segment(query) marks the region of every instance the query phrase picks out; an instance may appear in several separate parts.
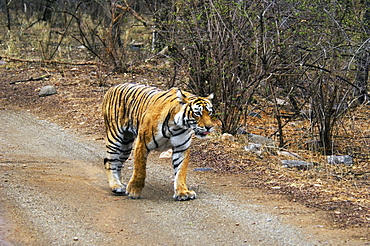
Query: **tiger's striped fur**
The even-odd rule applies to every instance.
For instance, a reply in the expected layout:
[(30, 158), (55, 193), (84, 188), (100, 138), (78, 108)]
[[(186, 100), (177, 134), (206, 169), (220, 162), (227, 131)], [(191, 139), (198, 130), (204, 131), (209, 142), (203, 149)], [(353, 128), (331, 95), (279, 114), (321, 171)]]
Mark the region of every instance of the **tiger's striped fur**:
[[(106, 157), (104, 161), (110, 187), (114, 193), (126, 193), (131, 198), (139, 198), (145, 183), (146, 173), (146, 162), (148, 154), (152, 150), (162, 151), (169, 148), (173, 149), (172, 161), (175, 173), (174, 190), (174, 199), (179, 200), (196, 199), (196, 193), (188, 189), (186, 183), (186, 173), (189, 160), (189, 149), (193, 133), (200, 138), (205, 137), (212, 129), (211, 115), (213, 111), (211, 101), (213, 94), (206, 97), (199, 97), (176, 88), (164, 91), (154, 87), (136, 84), (122, 84), (109, 89), (104, 98), (103, 105), (103, 112), (106, 129)], [(132, 176), (127, 186), (121, 183), (121, 168), (130, 155), (134, 148), (134, 168)]]

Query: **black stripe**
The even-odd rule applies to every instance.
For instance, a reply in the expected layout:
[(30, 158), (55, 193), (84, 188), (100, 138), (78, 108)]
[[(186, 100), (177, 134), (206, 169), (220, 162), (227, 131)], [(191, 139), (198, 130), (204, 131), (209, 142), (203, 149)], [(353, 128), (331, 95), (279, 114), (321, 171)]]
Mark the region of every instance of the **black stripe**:
[(173, 95), (170, 93), (172, 91), (165, 91), (164, 93), (157, 98), (156, 98), (155, 102), (159, 100), (163, 97), (166, 96), (163, 101), (165, 101), (170, 97)]
[(144, 144), (149, 154), (150, 150), (148, 147), (146, 141), (145, 143), (145, 139), (143, 139)]
[(116, 159), (112, 159), (104, 158), (104, 164), (106, 164), (109, 160), (109, 162), (118, 161), (120, 160)]
[(128, 155), (132, 152), (132, 148), (126, 150), (122, 150), (121, 153), (124, 154)]
[(123, 139), (123, 142), (121, 142), (125, 145), (127, 145), (134, 142), (134, 138), (130, 139)]
[(173, 154), (175, 154), (183, 152), (187, 150), (188, 148), (181, 150), (173, 151)]
[(181, 166), (179, 165), (183, 162), (184, 158), (177, 158), (173, 160), (173, 167), (176, 168), (179, 166)]
[(204, 100), (205, 99), (198, 98), (196, 99), (191, 103), (196, 104), (199, 102), (203, 102)]
[[(111, 134), (109, 138), (109, 135), (107, 139), (109, 143), (113, 145), (118, 145), (115, 143), (120, 143), (122, 146), (122, 139), (120, 137), (116, 136), (114, 136)], [(112, 141), (111, 137), (115, 140), (117, 141)]]
[(182, 115), (182, 121), (183, 121), (182, 125), (189, 127), (191, 127), (185, 123), (187, 123), (185, 119), (186, 118), (185, 115), (186, 112), (185, 109)]
[(168, 123), (170, 119), (170, 115), (171, 117), (170, 113), (168, 113), (162, 125), (162, 134), (164, 138), (170, 138), (170, 136), (167, 136), (166, 133), (166, 128), (169, 132), (170, 131), (169, 128)]
[(115, 145), (108, 145), (105, 147), (111, 151), (108, 151), (112, 154), (121, 154), (119, 153), (127, 154), (131, 153), (132, 149), (133, 148), (123, 149), (122, 148)]
[(174, 165), (173, 168), (176, 169), (180, 166), (178, 165)]
[[(109, 142), (109, 143), (114, 144), (117, 142), (121, 144), (122, 146), (122, 138), (118, 136), (119, 135), (115, 133), (117, 132), (108, 131), (111, 133), (109, 137), (108, 135), (108, 138), (107, 138)], [(114, 141), (110, 138), (112, 138), (116, 141)]]
[(113, 154), (117, 155), (118, 153), (116, 151), (112, 152), (113, 151), (107, 151), (108, 154)]
[(121, 147), (115, 144), (108, 144), (104, 147), (106, 147), (111, 150), (118, 150), (118, 152), (121, 148)]
[(174, 147), (174, 148), (178, 148), (184, 145), (190, 141), (192, 137), (192, 135), (190, 135), (188, 139), (186, 141), (179, 145), (175, 146)]
[(172, 102), (179, 99), (178, 98), (176, 95), (176, 97), (170, 100), (170, 102)]
[(186, 129), (181, 129), (181, 131), (177, 133), (171, 133), (173, 137), (174, 136), (178, 136), (186, 132), (188, 130)]
[(158, 143), (155, 138), (154, 129), (152, 129), (152, 135), (153, 141), (157, 149), (159, 147)]
[(112, 151), (119, 152), (121, 151), (120, 147), (112, 145), (108, 145), (105, 147)]

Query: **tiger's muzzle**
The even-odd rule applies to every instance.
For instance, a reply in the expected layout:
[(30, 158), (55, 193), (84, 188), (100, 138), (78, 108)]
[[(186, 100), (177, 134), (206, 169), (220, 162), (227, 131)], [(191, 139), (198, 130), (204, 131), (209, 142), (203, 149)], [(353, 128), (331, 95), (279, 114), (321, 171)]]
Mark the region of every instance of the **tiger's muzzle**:
[(195, 129), (194, 130), (195, 136), (199, 138), (203, 138), (207, 137), (207, 135), (213, 131), (213, 126), (206, 126), (204, 127), (199, 127)]

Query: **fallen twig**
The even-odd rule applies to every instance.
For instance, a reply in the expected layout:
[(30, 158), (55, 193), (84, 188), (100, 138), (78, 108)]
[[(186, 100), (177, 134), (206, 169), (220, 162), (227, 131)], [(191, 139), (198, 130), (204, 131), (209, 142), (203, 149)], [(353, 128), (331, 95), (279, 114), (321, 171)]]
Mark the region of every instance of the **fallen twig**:
[(88, 62), (90, 61), (84, 62), (69, 62), (63, 61), (47, 60), (43, 60), (27, 59), (15, 58), (11, 57), (3, 56), (1, 58), (5, 60), (13, 61), (17, 62), (21, 62), (38, 63), (53, 64), (72, 65), (80, 66), (83, 65), (94, 65), (105, 66), (107, 65), (103, 64), (95, 62)]
[(43, 75), (43, 76), (36, 78), (32, 78), (32, 77), (28, 79), (24, 80), (13, 81), (9, 83), (11, 84), (16, 84), (24, 82), (33, 81), (38, 81), (43, 80), (50, 77), (52, 75)]

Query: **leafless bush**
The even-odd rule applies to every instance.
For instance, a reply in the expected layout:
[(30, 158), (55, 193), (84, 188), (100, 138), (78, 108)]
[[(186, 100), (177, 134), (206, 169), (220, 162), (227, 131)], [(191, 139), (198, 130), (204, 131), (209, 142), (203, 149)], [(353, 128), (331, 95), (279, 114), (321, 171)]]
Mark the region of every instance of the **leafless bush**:
[(233, 1), (190, 1), (176, 9), (168, 7), (157, 17), (160, 34), (163, 40), (170, 40), (166, 43), (171, 47), (173, 56), (178, 63), (183, 65), (189, 76), (188, 88), (196, 94), (203, 95), (215, 93), (214, 105), (216, 109), (217, 115), (221, 122), (223, 132), (235, 133), (245, 114), (254, 92), (260, 82), (269, 76), (269, 69), (256, 51), (256, 38), (253, 25), (249, 16), (248, 6), (243, 3), (237, 3)]
[[(45, 1), (35, 0), (22, 3), (15, 1), (10, 2), (6, 9), (5, 14), (8, 14), (7, 23), (8, 29), (20, 29), (11, 31), (22, 37), (23, 33), (39, 32), (36, 38), (38, 40), (37, 45), (32, 44), (32, 49), (36, 50), (41, 56), (43, 60), (50, 60), (55, 59), (62, 49), (67, 49), (73, 47), (83, 47), (87, 49), (94, 58), (105, 64), (113, 67), (113, 71), (127, 71), (128, 67), (142, 61), (146, 58), (146, 49), (144, 44), (148, 45), (151, 32), (150, 27), (146, 27), (145, 19), (130, 6), (130, 2), (134, 6), (135, 1), (123, 0), (102, 1), (98, 0), (84, 1), (74, 1), (76, 0), (62, 1), (49, 0)], [(140, 42), (142, 45), (136, 50), (131, 49), (131, 42)]]
[[(92, 16), (86, 22), (86, 14), (83, 10), (85, 2), (80, 2), (75, 11), (67, 13), (75, 20), (78, 31), (75, 33), (71, 33), (71, 36), (82, 45), (88, 49), (93, 55), (103, 62), (111, 65), (114, 67), (114, 71), (126, 72), (129, 67), (134, 63), (135, 58), (137, 58), (137, 54), (130, 49), (130, 41), (132, 41), (132, 36), (129, 35), (133, 28), (140, 24), (146, 24), (144, 19), (134, 10), (128, 5), (127, 1), (100, 1), (102, 2), (90, 3), (91, 4), (95, 4), (97, 9), (101, 12), (99, 16)], [(140, 39), (146, 40), (149, 35), (144, 33)], [(141, 63), (145, 58), (145, 57), (141, 59)]]
[[(198, 1), (181, 1), (174, 4), (170, 1), (156, 1), (152, 8), (161, 40), (172, 49), (172, 58), (189, 74), (188, 87), (198, 94), (204, 95), (213, 91), (216, 95), (215, 105), (218, 112), (218, 117), (222, 123), (222, 131), (234, 133), (242, 122), (254, 93), (275, 104), (275, 116), (278, 128), (276, 132), (282, 147), (286, 144), (283, 128), (286, 124), (300, 116), (303, 109), (309, 107), (312, 113), (310, 134), (314, 137), (318, 137), (326, 152), (330, 151), (333, 132), (347, 108), (341, 106), (351, 101), (351, 90), (357, 86), (350, 82), (356, 72), (350, 69), (353, 52), (356, 48), (350, 44), (361, 41), (361, 35), (353, 35), (356, 29), (360, 34), (359, 15), (354, 15), (356, 6), (350, 4), (344, 5), (328, 5), (324, 2), (247, 1), (200, 0)], [(278, 98), (288, 100), (292, 107), (293, 113), (288, 117), (281, 115), (281, 107), (278, 103)]]

